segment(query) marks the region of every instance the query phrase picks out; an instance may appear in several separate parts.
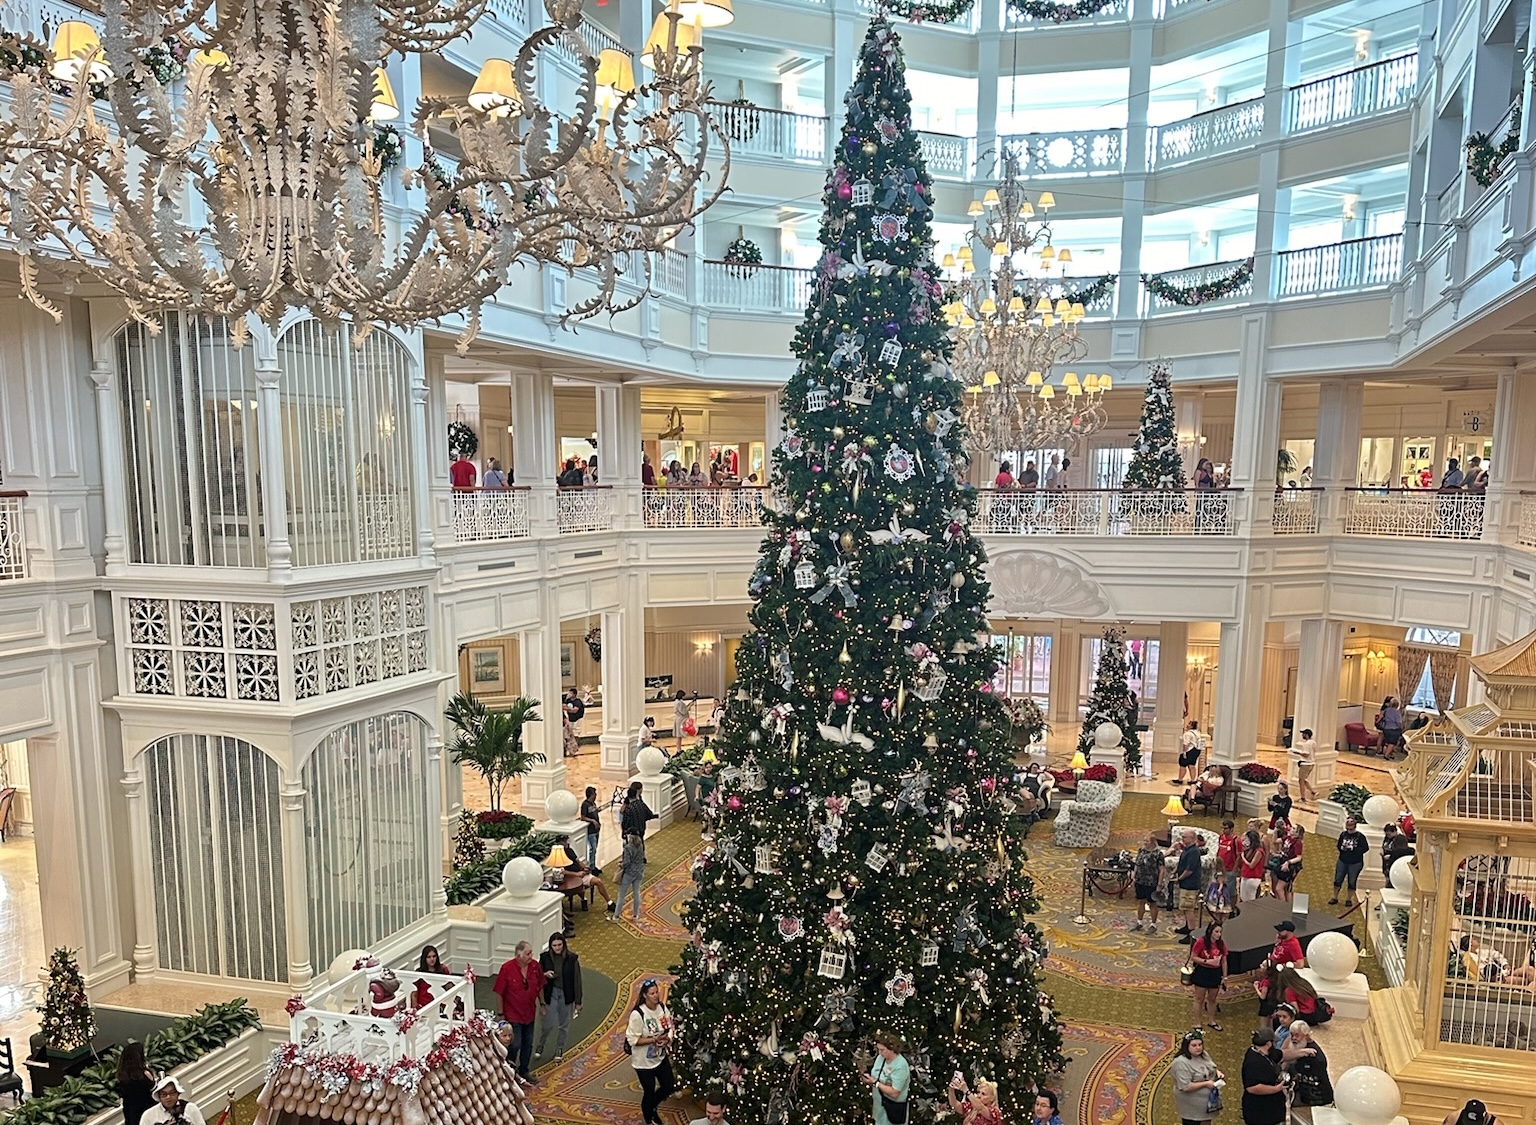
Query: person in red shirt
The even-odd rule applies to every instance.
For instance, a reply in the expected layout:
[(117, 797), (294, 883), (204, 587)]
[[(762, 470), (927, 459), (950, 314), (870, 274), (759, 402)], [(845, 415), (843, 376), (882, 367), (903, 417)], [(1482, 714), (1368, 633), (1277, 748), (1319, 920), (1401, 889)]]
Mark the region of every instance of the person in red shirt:
[(503, 964), (494, 983), (493, 992), (501, 999), (503, 1016), (512, 1028), (512, 1037), (508, 1047), (508, 1058), (524, 1082), (535, 1083), (529, 1072), (532, 1056), (534, 1026), (538, 1010), (542, 1003), (542, 993), (546, 978), (527, 940), (516, 945), (514, 958)]
[(1278, 967), (1289, 965), (1300, 967), (1304, 961), (1303, 951), (1295, 932), (1295, 923), (1288, 919), (1276, 923), (1276, 940), (1268, 959), (1270, 964)]
[(1221, 833), (1218, 837), (1216, 855), (1226, 887), (1228, 900), (1232, 908), (1232, 916), (1239, 914), (1239, 858), (1240, 842), (1235, 832), (1234, 822), (1229, 818), (1222, 821)]
[(477, 471), (473, 463), (467, 456), (460, 454), (450, 467), (450, 476), (452, 487), (456, 489), (466, 490), (471, 489), (475, 486)]

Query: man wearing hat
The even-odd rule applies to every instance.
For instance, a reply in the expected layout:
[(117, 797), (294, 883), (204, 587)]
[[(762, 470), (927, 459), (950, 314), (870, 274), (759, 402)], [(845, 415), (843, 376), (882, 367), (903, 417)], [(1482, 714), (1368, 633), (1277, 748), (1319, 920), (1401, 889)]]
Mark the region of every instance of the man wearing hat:
[(1244, 1055), (1241, 1071), (1242, 1091), (1242, 1115), (1245, 1125), (1282, 1125), (1287, 1116), (1286, 1088), (1274, 1050), (1274, 1032), (1261, 1028), (1253, 1033), (1250, 1049)]
[(1276, 940), (1268, 959), (1269, 966), (1281, 967), (1287, 964), (1301, 965), (1304, 960), (1303, 950), (1297, 937), (1295, 923), (1289, 919), (1284, 919), (1275, 924)]
[(198, 1106), (185, 1098), (184, 1092), (177, 1079), (168, 1075), (154, 1085), (153, 1092), (157, 1103), (144, 1113), (141, 1119), (141, 1125), (161, 1125), (166, 1122), (175, 1125), (206, 1125), (205, 1118)]

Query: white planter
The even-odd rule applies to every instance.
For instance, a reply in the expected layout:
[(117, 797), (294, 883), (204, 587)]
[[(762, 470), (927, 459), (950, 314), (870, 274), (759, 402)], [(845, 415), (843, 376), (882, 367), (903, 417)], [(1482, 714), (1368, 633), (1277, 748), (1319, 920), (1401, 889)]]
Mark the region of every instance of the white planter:
[(1277, 783), (1253, 783), (1234, 778), (1238, 791), (1236, 806), (1239, 815), (1245, 817), (1268, 816), (1267, 800), (1277, 792)]
[(1315, 831), (1318, 836), (1334, 839), (1343, 831), (1345, 820), (1348, 814), (1344, 806), (1325, 798), (1319, 800), (1317, 821)]

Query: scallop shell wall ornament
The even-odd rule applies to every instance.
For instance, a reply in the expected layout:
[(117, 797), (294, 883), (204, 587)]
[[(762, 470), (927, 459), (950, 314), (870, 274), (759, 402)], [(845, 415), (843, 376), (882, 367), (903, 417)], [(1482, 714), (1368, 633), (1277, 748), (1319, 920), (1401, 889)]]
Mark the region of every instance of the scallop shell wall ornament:
[(1077, 565), (1054, 556), (1032, 551), (1017, 551), (995, 555), (989, 565), (987, 575), (991, 590), (988, 613), (997, 616), (1056, 616), (1088, 619), (1112, 615), (1112, 606), (1102, 587)]

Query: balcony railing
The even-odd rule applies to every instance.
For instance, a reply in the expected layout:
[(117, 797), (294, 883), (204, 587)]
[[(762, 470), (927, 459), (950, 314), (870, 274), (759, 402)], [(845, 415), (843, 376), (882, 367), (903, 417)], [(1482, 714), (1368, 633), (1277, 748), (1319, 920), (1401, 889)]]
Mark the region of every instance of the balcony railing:
[[(1229, 279), (1245, 263), (1237, 261), (1227, 261), (1164, 272), (1153, 276), (1186, 289)], [(1200, 302), (1198, 306), (1182, 304), (1147, 291), (1145, 307), (1148, 314), (1243, 303), (1250, 301), (1253, 293), (1251, 276), (1246, 283), (1236, 287), (1225, 295)]]
[(1149, 129), (1148, 160), (1149, 170), (1160, 169), (1214, 153), (1233, 149), (1256, 143), (1263, 132), (1264, 104), (1261, 97), (1215, 109), (1178, 121)]
[(1105, 489), (1035, 490), (986, 490), (980, 491), (976, 527), (986, 534), (1020, 536), (1055, 535), (1103, 536), (1229, 536), (1235, 534), (1235, 520), (1232, 508), (1237, 490), (1146, 491)]
[(715, 308), (797, 313), (803, 311), (808, 302), (814, 270), (810, 269), (779, 266), (748, 266), (712, 260), (702, 262), (703, 304)]
[(1059, 23), (1048, 18), (1038, 19), (1026, 13), (1015, 11), (1011, 5), (1005, 5), (1007, 26), (1023, 26), (1042, 27), (1063, 26), (1074, 27), (1094, 23), (1125, 22), (1128, 18), (1128, 0), (1112, 0), (1114, 1), (1092, 15)]
[(507, 540), (527, 537), (530, 533), (529, 494), (526, 487), (456, 490), (452, 494), (452, 524), (455, 542), (462, 543)]
[(826, 160), (826, 118), (774, 109), (717, 101), (709, 103), (709, 111), (718, 126), (730, 140), (732, 158), (755, 156), (820, 164)]
[(1403, 271), (1403, 238), (1398, 234), (1361, 238), (1323, 246), (1283, 252), (1276, 257), (1274, 296), (1280, 298), (1381, 287), (1396, 281)]
[(1059, 176), (1089, 176), (1121, 173), (1124, 166), (1124, 145), (1125, 131), (1120, 128), (1081, 131), (1008, 135), (1000, 138), (1004, 151), (1018, 159), (1021, 173), (1030, 177)]
[(688, 296), (688, 277), (690, 270), (690, 256), (672, 248), (664, 248), (653, 256), (651, 284), (654, 291), (659, 294), (686, 300)]
[(1274, 508), (1272, 515), (1272, 530), (1275, 535), (1315, 534), (1319, 527), (1319, 504), (1324, 490), (1319, 488), (1287, 488), (1276, 490)]
[(0, 581), (28, 578), (28, 563), (25, 542), (23, 516), (23, 502), (28, 493), (21, 491), (0, 492)]
[(557, 527), (560, 534), (611, 530), (613, 525), (612, 490), (607, 486), (597, 486), (561, 487), (556, 490)]
[(1344, 529), (1346, 534), (1354, 535), (1417, 539), (1479, 540), (1482, 533), (1485, 495), (1476, 493), (1405, 489), (1352, 488), (1346, 490), (1348, 496)]
[(1418, 70), (1418, 55), (1412, 52), (1349, 71), (1295, 86), (1287, 90), (1285, 125), (1286, 133), (1297, 133), (1408, 106), (1415, 94)]
[(645, 527), (660, 529), (718, 529), (757, 528), (761, 525), (767, 490), (763, 487), (710, 487), (694, 488), (673, 486), (644, 488), (642, 505)]
[(972, 138), (937, 132), (918, 131), (920, 148), (929, 172), (933, 177), (961, 180), (970, 179), (973, 162), (972, 150), (974, 142)]
[(1517, 541), (1520, 546), (1536, 549), (1536, 492), (1522, 491), (1520, 495)]

